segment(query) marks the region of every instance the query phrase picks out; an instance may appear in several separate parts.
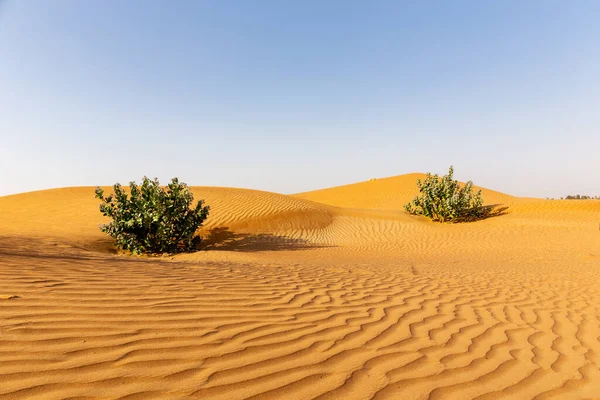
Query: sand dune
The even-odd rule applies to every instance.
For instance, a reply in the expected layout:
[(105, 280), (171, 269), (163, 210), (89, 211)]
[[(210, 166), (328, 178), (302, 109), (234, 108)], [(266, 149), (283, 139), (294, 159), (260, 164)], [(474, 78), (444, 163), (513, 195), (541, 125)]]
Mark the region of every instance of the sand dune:
[(402, 213), (402, 205), (415, 195), (417, 173), (289, 196), (246, 189), (194, 187), (194, 193), (212, 207), (203, 232), (209, 251), (159, 258), (120, 256), (110, 251), (110, 243), (96, 227), (103, 222), (91, 187), (60, 189), (0, 197), (0, 395), (0, 399), (429, 399), (600, 399), (600, 201), (558, 201), (523, 199), (484, 189), (485, 202), (509, 207), (504, 215), (468, 224), (436, 224)]
[[(412, 200), (417, 192), (416, 179), (425, 180), (426, 174), (415, 173), (386, 178), (374, 179), (368, 181), (336, 187), (297, 194), (295, 197), (335, 206), (349, 208), (378, 209), (388, 209), (395, 210), (402, 209), (402, 205)], [(481, 188), (486, 204), (492, 204), (512, 202), (515, 198), (512, 196), (488, 189), (476, 187), (476, 191)]]

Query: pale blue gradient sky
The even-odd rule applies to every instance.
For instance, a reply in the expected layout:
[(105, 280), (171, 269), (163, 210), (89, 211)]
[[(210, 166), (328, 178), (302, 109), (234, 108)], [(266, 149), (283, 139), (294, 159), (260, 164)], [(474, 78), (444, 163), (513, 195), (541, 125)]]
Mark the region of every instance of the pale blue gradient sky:
[(166, 181), (175, 175), (190, 185), (234, 186), (291, 193), (418, 171), (443, 173), (453, 163), (457, 178), (519, 196), (558, 197), (571, 193), (600, 195), (600, 1), (405, 1), (158, 1), (0, 0), (0, 195), (54, 187), (126, 183), (146, 175)]

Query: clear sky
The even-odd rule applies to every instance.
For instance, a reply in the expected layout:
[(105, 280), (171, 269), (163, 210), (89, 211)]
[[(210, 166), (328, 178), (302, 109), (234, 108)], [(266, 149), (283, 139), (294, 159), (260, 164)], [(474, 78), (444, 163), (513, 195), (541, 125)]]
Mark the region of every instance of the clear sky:
[(0, 0), (0, 195), (55, 187), (125, 183), (147, 175), (165, 182), (175, 175), (190, 185), (232, 186), (292, 193), (413, 172), (444, 172), (453, 163), (456, 178), (519, 196), (558, 197), (571, 193), (600, 194), (600, 1), (521, 1), (242, 1)]

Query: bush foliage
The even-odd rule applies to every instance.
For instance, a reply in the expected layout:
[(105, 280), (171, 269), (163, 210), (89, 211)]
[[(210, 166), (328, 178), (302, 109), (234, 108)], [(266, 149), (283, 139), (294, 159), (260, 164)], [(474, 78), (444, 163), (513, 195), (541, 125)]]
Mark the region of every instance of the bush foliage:
[(409, 213), (417, 215), (422, 215), (429, 218), (434, 221), (447, 222), (474, 219), (483, 217), (485, 213), (481, 191), (474, 193), (473, 183), (470, 181), (461, 186), (453, 177), (454, 170), (451, 166), (447, 175), (441, 177), (427, 173), (425, 180), (423, 182), (418, 178), (417, 183), (420, 193), (410, 202), (405, 205), (405, 210)]
[(151, 180), (145, 176), (140, 187), (133, 181), (129, 186), (129, 195), (118, 183), (113, 186), (114, 193), (104, 198), (104, 191), (98, 186), (95, 191), (96, 198), (101, 199), (100, 210), (104, 216), (108, 216), (112, 219), (111, 223), (99, 225), (102, 231), (115, 239), (118, 248), (130, 251), (135, 254), (150, 253), (174, 253), (195, 250), (200, 243), (201, 238), (195, 234), (197, 230), (208, 216), (209, 207), (203, 205), (203, 200), (199, 200), (192, 209), (193, 195), (187, 185), (179, 182), (177, 178), (173, 178), (170, 184), (165, 188), (160, 187), (158, 179)]

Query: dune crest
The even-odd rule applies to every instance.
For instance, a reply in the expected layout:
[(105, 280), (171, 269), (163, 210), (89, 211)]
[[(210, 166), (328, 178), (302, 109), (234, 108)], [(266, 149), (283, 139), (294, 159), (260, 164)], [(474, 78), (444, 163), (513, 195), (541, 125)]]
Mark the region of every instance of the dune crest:
[[(297, 194), (293, 197), (310, 200), (339, 207), (373, 209), (402, 209), (404, 204), (411, 201), (418, 192), (418, 188), (416, 184), (417, 179), (425, 180), (426, 174), (421, 173), (414, 173), (384, 178), (372, 179), (367, 181)], [(475, 191), (481, 189), (486, 204), (508, 203), (514, 201), (515, 197), (485, 188), (475, 187)]]

